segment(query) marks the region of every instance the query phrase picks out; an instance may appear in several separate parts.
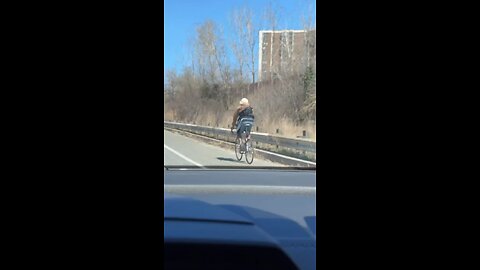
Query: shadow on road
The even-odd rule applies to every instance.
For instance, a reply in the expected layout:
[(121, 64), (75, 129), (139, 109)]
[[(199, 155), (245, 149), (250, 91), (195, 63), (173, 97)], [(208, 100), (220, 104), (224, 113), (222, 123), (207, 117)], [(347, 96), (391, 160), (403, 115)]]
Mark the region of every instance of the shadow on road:
[(218, 160), (224, 161), (228, 161), (236, 163), (240, 163), (241, 164), (246, 163), (243, 161), (239, 161), (235, 159), (231, 158), (217, 157)]

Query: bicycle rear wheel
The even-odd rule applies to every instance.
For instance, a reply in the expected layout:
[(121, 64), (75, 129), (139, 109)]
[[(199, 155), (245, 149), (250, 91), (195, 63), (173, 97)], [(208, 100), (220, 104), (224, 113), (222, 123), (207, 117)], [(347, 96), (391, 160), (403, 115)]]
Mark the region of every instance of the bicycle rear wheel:
[(243, 153), (242, 153), (240, 148), (241, 144), (240, 138), (237, 138), (235, 142), (235, 154), (238, 161), (240, 161), (242, 159), (243, 155)]
[(254, 157), (254, 149), (253, 144), (251, 140), (248, 140), (246, 143), (246, 147), (245, 158), (248, 164), (252, 164)]

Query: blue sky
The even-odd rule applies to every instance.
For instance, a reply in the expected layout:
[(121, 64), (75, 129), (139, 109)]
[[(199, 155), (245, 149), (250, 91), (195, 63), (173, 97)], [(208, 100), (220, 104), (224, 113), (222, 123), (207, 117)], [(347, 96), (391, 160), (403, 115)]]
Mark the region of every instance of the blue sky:
[(183, 66), (188, 65), (188, 40), (194, 36), (196, 27), (203, 23), (208, 19), (213, 21), (224, 29), (225, 37), (227, 39), (231, 28), (230, 18), (233, 10), (244, 6), (250, 7), (253, 11), (257, 19), (260, 19), (269, 2), (274, 6), (279, 7), (280, 13), (278, 20), (279, 24), (279, 28), (294, 29), (302, 29), (301, 13), (307, 10), (309, 3), (313, 4), (315, 9), (315, 1), (309, 0), (279, 0), (275, 1), (269, 0), (164, 0), (164, 70), (175, 68), (179, 72)]

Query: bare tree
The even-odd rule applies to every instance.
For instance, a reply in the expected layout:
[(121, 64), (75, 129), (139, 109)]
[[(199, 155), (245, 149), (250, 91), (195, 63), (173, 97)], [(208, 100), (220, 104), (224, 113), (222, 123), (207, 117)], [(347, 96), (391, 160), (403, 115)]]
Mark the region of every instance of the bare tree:
[(172, 69), (166, 71), (166, 82), (167, 92), (173, 96), (175, 93), (177, 89), (176, 90), (177, 82), (177, 75), (176, 70)]
[(230, 74), (225, 45), (222, 38), (223, 34), (221, 29), (212, 21), (207, 21), (197, 28), (197, 33), (195, 41), (195, 52), (197, 65), (196, 69), (200, 71), (200, 74), (204, 80), (214, 84), (220, 82), (224, 85), (227, 85), (230, 79)]
[(305, 7), (301, 14), (300, 19), (305, 30), (309, 30), (316, 29), (316, 16), (315, 1), (313, 0), (303, 0), (305, 4), (306, 5), (301, 5)]
[(304, 51), (305, 53), (302, 65), (303, 64), (305, 67), (311, 67), (316, 72), (316, 52), (315, 54), (316, 48), (316, 18), (315, 1), (311, 0), (304, 0), (305, 4), (305, 8), (302, 13), (300, 19), (305, 30), (304, 41)]
[(237, 81), (240, 81), (244, 79), (244, 75), (245, 57), (243, 51), (243, 49), (239, 43), (241, 43), (237, 40), (232, 40), (231, 44), (232, 50), (238, 63), (238, 73), (235, 73), (239, 75), (235, 77)]
[(272, 34), (270, 36), (270, 43), (269, 41), (270, 47), (270, 52), (271, 56), (269, 60), (267, 60), (269, 64), (270, 76), (270, 80), (274, 79), (273, 78), (272, 73), (274, 72), (272, 69), (273, 65), (273, 61), (274, 49), (275, 48), (274, 43), (274, 35), (277, 25), (277, 13), (271, 2), (269, 2), (266, 8), (264, 16), (267, 23), (267, 26), (272, 30)]
[(315, 120), (316, 108), (316, 17), (315, 2), (312, 0), (304, 0), (305, 2), (304, 9), (301, 16), (301, 20), (303, 27), (306, 31), (304, 37), (304, 55), (301, 63), (304, 72), (302, 81), (303, 85), (303, 97), (304, 101), (302, 105), (301, 115), (303, 119), (310, 119)]
[(243, 68), (244, 64), (247, 67), (250, 74), (252, 83), (255, 83), (255, 52), (256, 38), (258, 30), (258, 26), (256, 28), (253, 20), (254, 16), (253, 11), (245, 6), (241, 8), (233, 11), (232, 18), (234, 28), (234, 32), (236, 37), (232, 43), (232, 48), (239, 64), (241, 74), (243, 75)]
[(195, 69), (201, 80), (199, 83), (200, 92), (202, 93), (202, 97), (206, 99), (213, 99), (221, 102), (222, 106), (228, 107), (228, 95), (231, 90), (232, 74), (228, 60), (227, 53), (223, 38), (223, 32), (222, 28), (216, 25), (213, 21), (208, 20), (197, 27), (194, 42), (194, 47)]
[(227, 47), (225, 46), (224, 35), (222, 26), (214, 27), (216, 39), (214, 45), (214, 53), (219, 72), (221, 76), (222, 82), (224, 88), (229, 88), (231, 81), (231, 75), (230, 66), (227, 55)]

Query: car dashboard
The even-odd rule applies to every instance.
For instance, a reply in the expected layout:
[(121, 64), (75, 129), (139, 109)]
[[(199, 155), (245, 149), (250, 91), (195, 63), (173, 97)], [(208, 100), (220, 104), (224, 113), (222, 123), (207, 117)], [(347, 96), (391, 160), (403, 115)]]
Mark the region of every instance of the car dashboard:
[(165, 252), (164, 265), (166, 269), (316, 269), (316, 211), (315, 207), (316, 193), (315, 170), (273, 169), (219, 169), (171, 168), (164, 171), (164, 200), (165, 204), (164, 215), (164, 244)]

